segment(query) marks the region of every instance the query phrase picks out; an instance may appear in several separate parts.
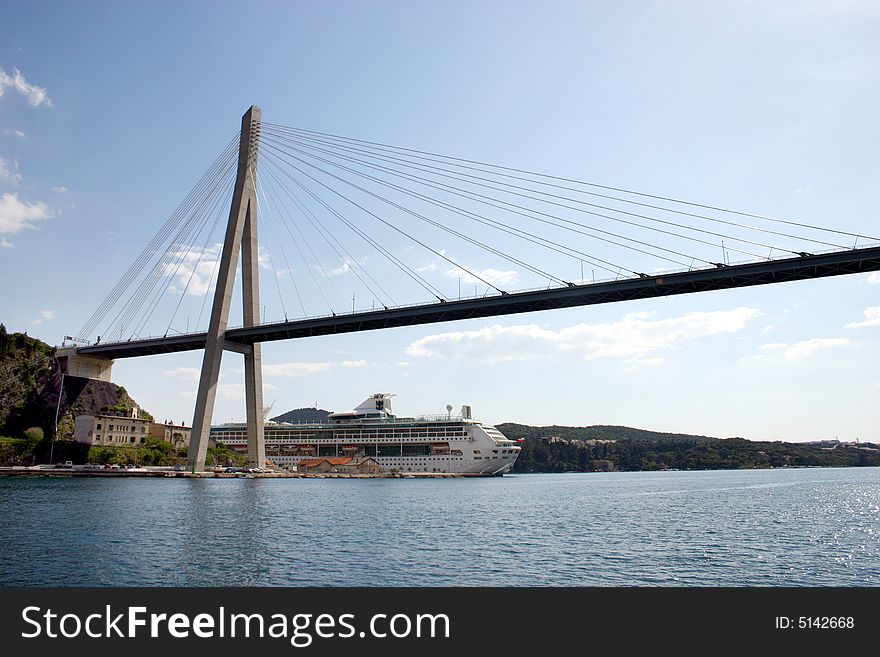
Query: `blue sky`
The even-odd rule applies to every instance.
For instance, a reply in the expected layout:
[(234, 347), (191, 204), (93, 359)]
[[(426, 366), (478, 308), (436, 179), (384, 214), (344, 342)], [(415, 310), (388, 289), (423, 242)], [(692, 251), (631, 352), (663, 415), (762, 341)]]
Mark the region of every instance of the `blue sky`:
[[(264, 121), (384, 142), (729, 207), (877, 236), (880, 111), (880, 10), (874, 1), (753, 2), (369, 2), (267, 2), (15, 3), (4, 6), (0, 40), (0, 322), (54, 344), (82, 326), (109, 290), (228, 142), (250, 103), (261, 105)], [(265, 398), (279, 410), (314, 404), (339, 411), (376, 391), (397, 392), (397, 412), (436, 412), (468, 402), (481, 420), (550, 424), (609, 424), (757, 439), (810, 440), (827, 438), (879, 440), (880, 275), (867, 275), (264, 345)], [(113, 378), (155, 415), (190, 422), (200, 353), (117, 361)], [(386, 245), (454, 296), (459, 278), (437, 257), (391, 235)], [(541, 284), (516, 268), (438, 240), (438, 248), (478, 271), (493, 270), (512, 290)], [(243, 417), (240, 356), (226, 354), (215, 422)], [(381, 276), (400, 303), (426, 300), (365, 244), (354, 255)], [(357, 282), (337, 258), (318, 252), (341, 294), (349, 300)], [(271, 276), (277, 262), (264, 272), (262, 291), (267, 319), (279, 319), (283, 311)], [(535, 261), (573, 279), (577, 265), (534, 254)], [(202, 297), (189, 294), (177, 325), (196, 314)], [(278, 276), (281, 298), (294, 307), (289, 279)], [(306, 301), (308, 315), (324, 311), (313, 293)]]

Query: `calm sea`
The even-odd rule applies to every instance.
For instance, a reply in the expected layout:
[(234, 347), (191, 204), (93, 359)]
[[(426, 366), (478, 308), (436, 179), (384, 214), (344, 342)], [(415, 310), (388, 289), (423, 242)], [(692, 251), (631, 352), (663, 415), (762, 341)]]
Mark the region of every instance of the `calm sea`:
[(880, 468), (689, 472), (516, 475), (490, 479), (401, 480), (291, 479), (281, 480), (77, 479), (61, 480), (0, 478), (0, 585), (318, 585), (491, 585), (641, 585), (880, 586)]

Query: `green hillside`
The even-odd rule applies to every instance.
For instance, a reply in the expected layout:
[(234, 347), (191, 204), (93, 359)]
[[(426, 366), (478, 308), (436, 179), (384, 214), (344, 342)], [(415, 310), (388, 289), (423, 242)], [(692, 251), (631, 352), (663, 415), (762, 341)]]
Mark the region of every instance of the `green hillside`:
[(834, 441), (818, 443), (797, 443), (754, 441), (737, 438), (721, 439), (695, 435), (662, 433), (618, 426), (567, 427), (563, 426), (534, 427), (520, 424), (500, 424), (497, 428), (513, 440), (523, 439), (521, 452), (513, 472), (579, 472), (612, 470), (629, 471), (677, 469), (688, 470), (821, 466), (829, 467), (880, 466), (880, 450), (877, 445), (863, 444), (857, 447)]
[[(55, 348), (23, 333), (9, 333), (4, 325), (0, 323), (0, 437), (6, 438), (0, 450), (0, 462), (17, 462), (16, 453), (32, 455), (38, 460), (48, 457), (49, 444), (55, 433), (56, 408), (58, 413), (58, 433), (54, 456), (75, 449), (65, 444), (73, 431), (75, 415), (108, 412), (128, 415), (136, 404), (124, 388), (113, 383), (65, 375), (61, 391), (62, 378), (55, 360)], [(150, 415), (141, 411), (142, 418)], [(19, 439), (27, 439), (25, 444)]]

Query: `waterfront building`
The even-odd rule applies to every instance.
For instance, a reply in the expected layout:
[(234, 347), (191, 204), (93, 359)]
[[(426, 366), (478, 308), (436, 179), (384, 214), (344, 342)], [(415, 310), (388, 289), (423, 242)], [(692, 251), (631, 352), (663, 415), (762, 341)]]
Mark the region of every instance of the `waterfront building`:
[(149, 433), (150, 437), (163, 440), (169, 443), (176, 449), (187, 449), (189, 446), (192, 428), (182, 424), (178, 425), (173, 423), (173, 421), (168, 420), (164, 423), (152, 422), (150, 426)]
[(128, 415), (100, 414), (86, 414), (75, 417), (73, 440), (77, 442), (92, 445), (117, 446), (139, 446), (144, 444), (149, 434), (151, 420), (143, 419), (138, 417), (138, 410), (135, 406)]
[(321, 458), (300, 460), (297, 465), (297, 472), (306, 474), (319, 473), (370, 474), (379, 474), (381, 469), (379, 463), (372, 458), (355, 459), (351, 457), (327, 457)]

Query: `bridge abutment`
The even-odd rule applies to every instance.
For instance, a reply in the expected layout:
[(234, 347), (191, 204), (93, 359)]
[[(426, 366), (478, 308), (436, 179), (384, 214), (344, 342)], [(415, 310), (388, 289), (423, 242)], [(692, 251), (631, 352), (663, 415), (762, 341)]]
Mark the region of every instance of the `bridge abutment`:
[(113, 360), (99, 357), (78, 355), (75, 347), (57, 348), (56, 355), (61, 372), (65, 375), (111, 382)]

